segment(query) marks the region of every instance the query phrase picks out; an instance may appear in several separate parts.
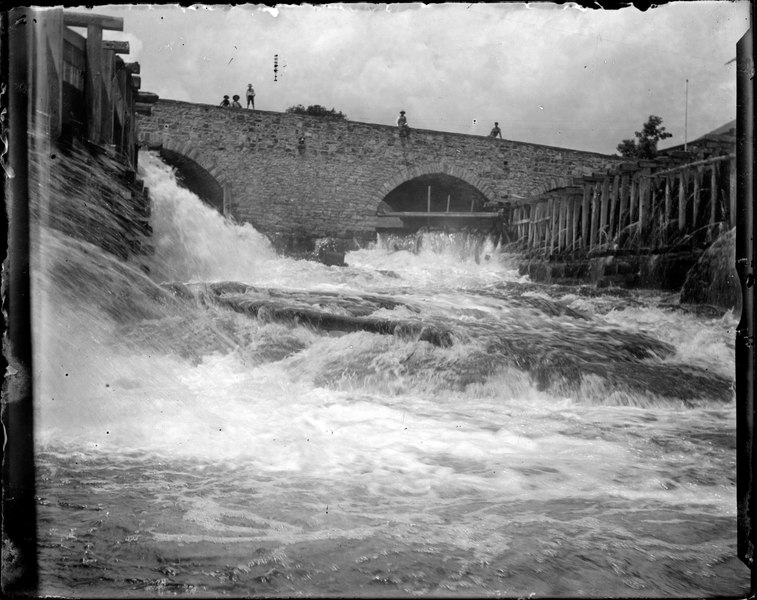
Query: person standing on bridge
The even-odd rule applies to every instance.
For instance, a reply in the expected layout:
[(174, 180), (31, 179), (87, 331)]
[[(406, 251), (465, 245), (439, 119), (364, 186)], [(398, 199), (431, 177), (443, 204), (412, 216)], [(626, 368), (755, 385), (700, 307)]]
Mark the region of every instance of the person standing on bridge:
[(247, 107), (249, 109), (251, 104), (253, 111), (255, 108), (255, 92), (252, 84), (248, 84), (248, 87), (246, 91)]
[(397, 122), (400, 137), (407, 137), (409, 133), (409, 127), (407, 123), (407, 119), (405, 115), (405, 111), (401, 109)]
[(489, 136), (494, 138), (498, 137), (502, 139), (501, 131), (498, 125), (498, 122), (495, 122), (494, 126), (491, 131), (489, 135)]
[(231, 105), (232, 108), (242, 108), (241, 104), (239, 102), (240, 96), (238, 95), (234, 95), (233, 97), (233, 101)]

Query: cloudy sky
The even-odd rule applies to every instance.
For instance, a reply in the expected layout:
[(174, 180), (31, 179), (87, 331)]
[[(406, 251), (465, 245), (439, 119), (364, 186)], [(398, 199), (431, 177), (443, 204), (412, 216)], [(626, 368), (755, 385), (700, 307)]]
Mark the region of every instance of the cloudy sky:
[[(350, 120), (393, 124), (400, 109), (406, 110), (411, 127), (486, 135), (496, 120), (508, 139), (614, 154), (619, 140), (632, 137), (651, 114), (659, 115), (673, 136), (662, 147), (683, 143), (688, 78), (688, 137), (689, 141), (735, 118), (735, 44), (748, 28), (748, 1), (677, 1), (644, 12), (632, 7), (619, 10), (591, 10), (569, 5), (508, 3), (278, 5), (277, 9), (258, 5), (181, 7), (156, 5), (97, 6), (93, 12), (124, 17), (124, 33), (106, 33), (106, 39), (129, 39), (131, 56), (127, 58), (141, 63), (142, 89), (172, 99), (217, 105), (224, 94), (243, 96), (247, 83), (255, 85), (257, 109), (280, 111), (297, 104), (318, 104), (344, 112)], [(274, 55), (278, 55), (278, 77), (274, 81)]]

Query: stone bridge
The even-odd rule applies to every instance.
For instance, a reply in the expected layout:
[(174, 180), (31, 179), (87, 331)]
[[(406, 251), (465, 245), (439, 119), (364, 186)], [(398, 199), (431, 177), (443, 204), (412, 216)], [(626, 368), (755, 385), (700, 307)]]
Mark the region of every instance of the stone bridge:
[[(569, 175), (579, 175), (606, 169), (618, 159), (607, 155), (472, 135), (413, 129), (408, 138), (400, 137), (395, 126), (255, 110), (233, 109), (160, 99), (153, 106), (149, 115), (139, 115), (138, 125), (140, 145), (159, 150), (163, 159), (175, 167), (183, 184), (223, 214), (250, 224), (267, 235), (306, 244), (325, 236), (362, 241), (374, 238), (378, 229), (395, 227), (411, 230), (425, 224), (458, 226), (492, 224), (493, 210), (521, 197), (527, 197)], [(428, 218), (427, 212), (441, 213)]]

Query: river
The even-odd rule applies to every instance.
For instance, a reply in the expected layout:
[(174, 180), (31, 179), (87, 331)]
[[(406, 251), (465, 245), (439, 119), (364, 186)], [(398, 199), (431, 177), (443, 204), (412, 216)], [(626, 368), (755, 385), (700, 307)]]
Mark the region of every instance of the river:
[(419, 242), (382, 238), (371, 247), (347, 253), (344, 268), (278, 256), (266, 238), (250, 226), (230, 223), (177, 184), (171, 171), (154, 156), (142, 154), (142, 175), (152, 195), (155, 253), (148, 273), (89, 245), (42, 226), (35, 229), (33, 251), (35, 418), (41, 594), (67, 597), (244, 596), (335, 596), (680, 597), (746, 594), (749, 571), (736, 557), (734, 339), (735, 315), (686, 310), (672, 294), (536, 284), (518, 274), (511, 257), (486, 240), (463, 234), (424, 234)]

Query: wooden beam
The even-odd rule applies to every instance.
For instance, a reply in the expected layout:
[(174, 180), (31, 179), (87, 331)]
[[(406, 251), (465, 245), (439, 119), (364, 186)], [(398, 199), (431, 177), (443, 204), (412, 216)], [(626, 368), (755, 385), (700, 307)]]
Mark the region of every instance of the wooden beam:
[(65, 41), (69, 43), (83, 52), (86, 52), (86, 38), (83, 36), (64, 26), (63, 31), (63, 36)]
[(436, 212), (409, 211), (403, 212), (386, 212), (379, 215), (384, 217), (427, 218), (445, 219), (450, 218), (485, 219), (495, 219), (500, 216), (495, 212), (444, 212), (440, 211)]
[(95, 26), (103, 30), (123, 31), (123, 18), (87, 13), (64, 12), (63, 22), (65, 26), (76, 27), (86, 27)]
[(124, 68), (129, 72), (133, 74), (140, 74), (141, 70), (141, 67), (139, 62), (131, 62), (129, 63), (125, 63)]
[(131, 78), (131, 82), (132, 88), (137, 90), (140, 88), (141, 84), (141, 77), (137, 75), (132, 75)]
[(129, 42), (127, 41), (105, 40), (101, 43), (104, 50), (111, 50), (119, 54), (130, 54), (130, 49)]
[(87, 63), (85, 89), (87, 116), (87, 130), (89, 140), (97, 144), (101, 143), (102, 99), (103, 92), (102, 73), (102, 29), (95, 25), (89, 25), (87, 32)]

